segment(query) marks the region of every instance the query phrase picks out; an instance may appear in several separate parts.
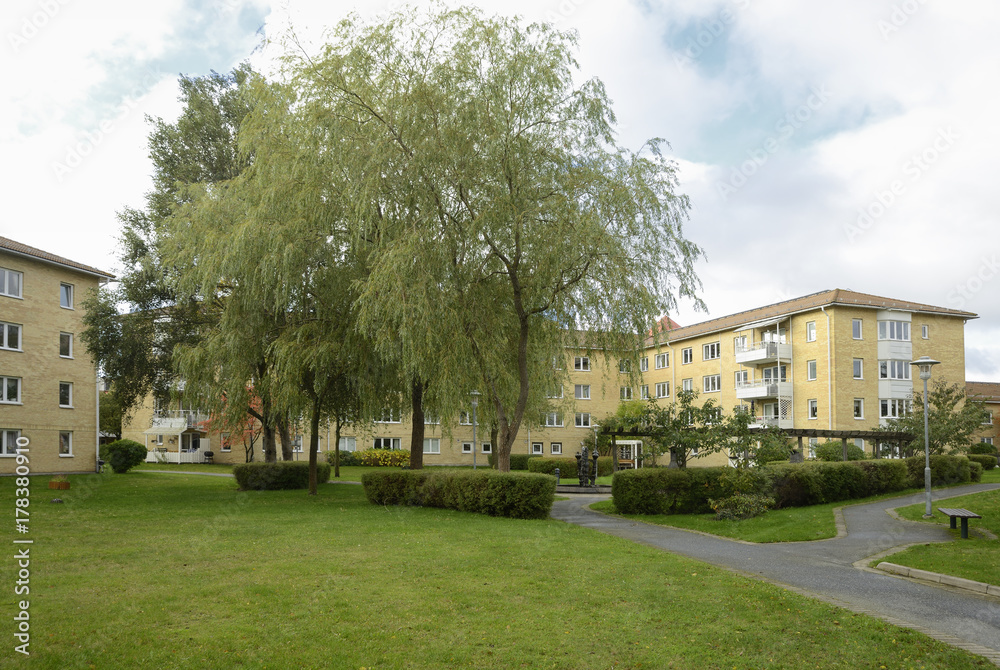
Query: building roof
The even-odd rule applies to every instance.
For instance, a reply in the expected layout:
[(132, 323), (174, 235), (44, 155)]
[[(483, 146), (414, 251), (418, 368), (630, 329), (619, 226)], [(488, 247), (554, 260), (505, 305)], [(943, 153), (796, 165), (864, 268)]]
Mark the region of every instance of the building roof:
[(973, 313), (919, 303), (893, 299), (841, 289), (832, 289), (714, 319), (700, 323), (674, 329), (667, 331), (667, 338), (673, 342), (714, 332), (761, 326), (762, 322), (779, 317), (787, 317), (797, 313), (808, 311), (831, 305), (841, 305), (879, 309), (892, 309), (928, 313), (964, 319), (979, 318)]
[(980, 382), (968, 381), (966, 384), (966, 390), (969, 395), (977, 396), (981, 397), (984, 401), (992, 403), (1000, 403), (1000, 383), (992, 382)]
[(28, 257), (69, 268), (106, 279), (114, 279), (114, 275), (89, 266), (15, 241), (5, 237), (0, 236), (0, 250), (7, 251), (19, 255)]

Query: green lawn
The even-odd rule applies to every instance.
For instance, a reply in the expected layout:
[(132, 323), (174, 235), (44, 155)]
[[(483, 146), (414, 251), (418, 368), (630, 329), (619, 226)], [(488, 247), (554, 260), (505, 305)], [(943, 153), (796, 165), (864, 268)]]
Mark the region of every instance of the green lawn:
[(1000, 586), (1000, 540), (986, 539), (971, 531), (977, 527), (989, 530), (996, 536), (1000, 538), (1000, 491), (992, 491), (933, 502), (932, 507), (933, 519), (924, 520), (925, 502), (896, 510), (903, 517), (911, 520), (948, 525), (950, 519), (937, 511), (938, 507), (966, 508), (980, 515), (984, 518), (970, 520), (970, 538), (966, 540), (958, 539), (960, 530), (951, 531), (957, 541), (940, 544), (919, 545), (893, 555), (886, 560), (902, 565), (965, 578)]
[[(323, 485), (315, 498), (302, 492), (239, 492), (230, 478), (158, 474), (139, 470), (123, 475), (73, 475), (71, 491), (48, 491), (46, 476), (32, 480), (30, 589), (31, 657), (18, 663), (33, 668), (518, 668), (938, 668), (991, 667), (985, 660), (866, 616), (853, 614), (707, 565), (560, 522), (498, 519), (446, 510), (371, 506), (358, 486)], [(15, 563), (10, 553), (0, 564), (8, 633), (13, 633)], [(0, 478), (3, 500), (14, 501), (14, 478)], [(64, 504), (48, 502), (58, 494)]]

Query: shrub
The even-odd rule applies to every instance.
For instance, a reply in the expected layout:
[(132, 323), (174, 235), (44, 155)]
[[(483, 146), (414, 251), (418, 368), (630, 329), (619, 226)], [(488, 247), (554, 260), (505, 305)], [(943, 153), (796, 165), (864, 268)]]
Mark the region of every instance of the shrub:
[(774, 499), (770, 497), (761, 495), (739, 493), (727, 498), (709, 501), (711, 507), (716, 513), (716, 520), (741, 520), (755, 517), (764, 513), (774, 505)]
[(510, 467), (511, 471), (529, 471), (528, 462), (531, 457), (540, 458), (536, 455), (524, 454), (510, 454)]
[(866, 489), (864, 497), (903, 490), (910, 486), (909, 476), (906, 464), (902, 461), (897, 459), (875, 459), (856, 463), (865, 474), (866, 484)]
[[(930, 455), (931, 480), (932, 486), (950, 485), (970, 482), (971, 475), (969, 461), (965, 456), (943, 455)], [(921, 455), (905, 459), (909, 474), (911, 487), (922, 488), (924, 484), (925, 457)]]
[(982, 442), (978, 442), (970, 446), (969, 450), (969, 454), (986, 455), (991, 455), (996, 456), (998, 452), (997, 447), (994, 445)]
[[(340, 466), (357, 466), (362, 464), (358, 456), (358, 452), (341, 450), (339, 453)], [(332, 467), (334, 464), (335, 451), (328, 451), (326, 454), (327, 463)]]
[[(560, 482), (567, 480), (578, 480), (577, 461), (575, 457), (536, 457), (527, 459), (527, 468), (530, 472), (554, 475), (554, 470), (559, 467), (560, 473)], [(609, 457), (598, 457), (598, 476), (607, 476), (613, 474), (613, 458)]]
[(967, 457), (970, 461), (970, 462), (979, 463), (984, 470), (990, 470), (998, 465), (998, 459), (996, 455), (978, 454), (974, 454), (970, 453)]
[(981, 482), (984, 468), (980, 462), (970, 461), (970, 481), (974, 483)]
[(409, 505), (447, 508), (496, 516), (526, 519), (548, 518), (555, 491), (555, 480), (549, 476), (521, 473), (503, 473), (487, 470), (477, 471), (446, 471), (442, 472), (408, 471), (368, 472), (361, 479), (369, 503), (383, 505)]
[[(281, 461), (276, 463), (256, 462), (233, 465), (233, 474), (241, 490), (273, 490), (304, 489), (309, 487), (309, 462), (299, 462)], [(331, 470), (330, 465), (326, 463), (317, 463), (317, 483), (324, 483), (329, 481)]]
[(763, 495), (769, 493), (773, 484), (772, 479), (767, 470), (760, 468), (728, 468), (723, 471), (719, 479), (719, 484), (727, 497), (739, 494), (754, 494)]
[(772, 464), (766, 467), (773, 478), (772, 494), (777, 508), (805, 506), (824, 503), (822, 484), (820, 480), (820, 470), (814, 467), (814, 464)]
[[(829, 462), (838, 461), (843, 461), (843, 444), (838, 441), (828, 441), (816, 447), (815, 453), (818, 460)], [(866, 459), (864, 450), (852, 443), (847, 443), (847, 460), (851, 461), (862, 460)]]
[(620, 471), (613, 476), (612, 495), (616, 509), (623, 514), (655, 514), (706, 513), (712, 511), (708, 499), (726, 497), (725, 490), (721, 482), (723, 473), (729, 468), (715, 467), (685, 469), (667, 468), (648, 468)]
[(115, 473), (125, 473), (134, 467), (145, 461), (148, 452), (145, 446), (132, 440), (121, 439), (108, 444), (102, 455), (108, 462)]
[(354, 453), (359, 465), (381, 467), (399, 467), (409, 464), (410, 458), (410, 454), (409, 450), (367, 449)]

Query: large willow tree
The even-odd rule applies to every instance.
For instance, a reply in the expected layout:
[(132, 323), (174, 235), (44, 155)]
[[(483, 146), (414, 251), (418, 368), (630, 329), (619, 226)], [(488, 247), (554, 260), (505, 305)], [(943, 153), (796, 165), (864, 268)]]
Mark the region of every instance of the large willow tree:
[(286, 61), (288, 80), (296, 92), (300, 137), (307, 137), (319, 167), (346, 204), (355, 236), (371, 245), (370, 271), (359, 292), (359, 325), (375, 337), (383, 351), (399, 357), (412, 379), (438, 373), (442, 407), (460, 407), (470, 389), (462, 372), (471, 370), (498, 429), (497, 460), (500, 470), (509, 470), (509, 453), (533, 396), (532, 380), (569, 346), (583, 343), (619, 355), (635, 351), (637, 335), (651, 331), (656, 317), (674, 308), (678, 297), (695, 297), (699, 284), (692, 265), (702, 251), (681, 234), (690, 203), (677, 192), (677, 166), (663, 155), (664, 141), (651, 139), (636, 153), (616, 145), (612, 105), (598, 79), (576, 85), (575, 37), (546, 25), (522, 25), (517, 19), (487, 18), (473, 8), (447, 9), (439, 5), (430, 11), (404, 10), (373, 26), (352, 17), (338, 25), (318, 55), (292, 48)]

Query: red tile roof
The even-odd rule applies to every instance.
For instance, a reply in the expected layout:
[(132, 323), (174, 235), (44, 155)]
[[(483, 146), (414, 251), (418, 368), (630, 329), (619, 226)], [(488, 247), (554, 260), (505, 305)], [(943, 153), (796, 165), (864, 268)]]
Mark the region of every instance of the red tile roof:
[(992, 382), (978, 382), (968, 381), (966, 384), (966, 390), (969, 395), (978, 396), (984, 400), (991, 403), (996, 402), (1000, 403), (1000, 383)]
[(27, 256), (84, 272), (90, 274), (109, 279), (114, 279), (113, 275), (87, 265), (70, 260), (65, 258), (15, 241), (5, 237), (0, 236), (0, 250), (6, 250), (22, 256)]

